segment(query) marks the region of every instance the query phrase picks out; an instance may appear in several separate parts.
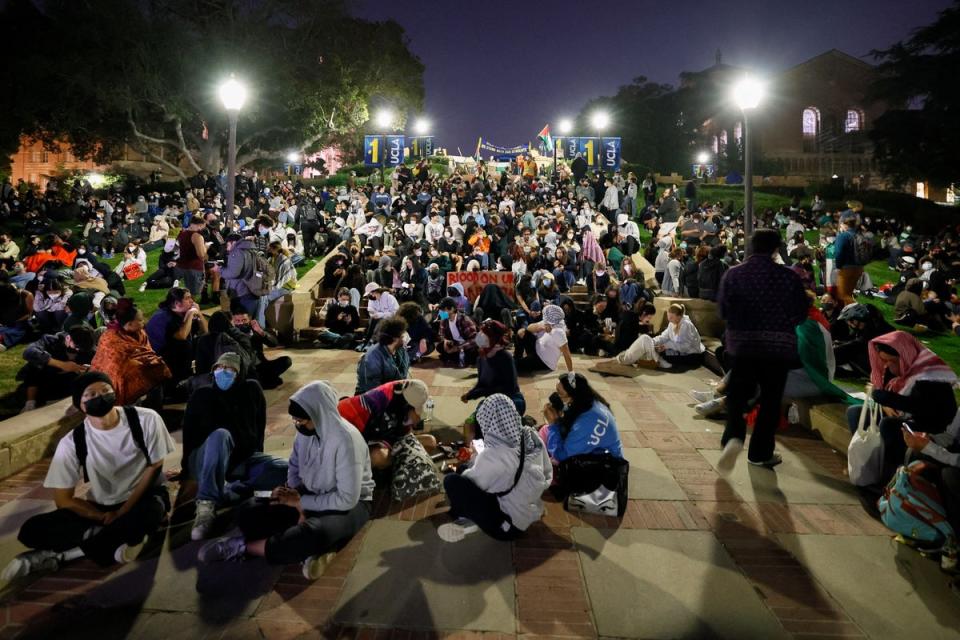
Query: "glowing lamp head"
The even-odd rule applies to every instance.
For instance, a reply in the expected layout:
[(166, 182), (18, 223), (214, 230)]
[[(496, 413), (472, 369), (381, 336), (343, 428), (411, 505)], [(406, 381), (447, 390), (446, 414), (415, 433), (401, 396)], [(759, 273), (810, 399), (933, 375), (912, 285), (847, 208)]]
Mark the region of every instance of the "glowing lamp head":
[(558, 133), (562, 135), (567, 135), (571, 133), (573, 129), (573, 122), (569, 119), (563, 119), (559, 121), (557, 128)]
[(394, 122), (394, 115), (392, 111), (388, 109), (382, 109), (377, 113), (375, 121), (378, 127), (385, 129), (392, 127)]
[(700, 152), (697, 157), (697, 162), (700, 164), (707, 164), (710, 158), (709, 154), (705, 152)]
[(752, 77), (747, 76), (738, 81), (734, 86), (732, 95), (734, 101), (742, 110), (753, 109), (758, 107), (764, 96), (765, 92), (765, 87), (762, 82)]
[(609, 124), (610, 119), (608, 113), (600, 111), (594, 113), (591, 117), (591, 124), (594, 129), (603, 131)]
[(414, 132), (418, 135), (423, 135), (427, 134), (430, 130), (430, 123), (428, 119), (423, 118), (419, 118), (414, 122), (413, 127)]
[(244, 105), (247, 98), (247, 89), (245, 85), (234, 77), (232, 76), (219, 87), (219, 96), (225, 108), (229, 111), (239, 111)]
[(300, 154), (297, 152), (292, 152), (288, 153), (287, 158), (288, 162), (293, 163), (297, 163), (300, 159)]

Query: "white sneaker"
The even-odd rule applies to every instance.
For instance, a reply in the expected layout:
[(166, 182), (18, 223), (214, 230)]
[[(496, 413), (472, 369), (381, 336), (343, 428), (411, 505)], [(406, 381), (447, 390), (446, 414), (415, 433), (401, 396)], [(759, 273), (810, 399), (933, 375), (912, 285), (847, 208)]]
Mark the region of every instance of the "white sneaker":
[(800, 422), (799, 407), (793, 402), (788, 409), (787, 416), (789, 424), (799, 424)]
[(22, 408), (21, 413), (26, 413), (35, 410), (37, 407), (37, 401), (33, 400), (27, 400)]
[(737, 458), (743, 449), (744, 443), (739, 439), (733, 438), (728, 441), (724, 447), (717, 464), (718, 471), (725, 474), (733, 470), (736, 462)]
[(765, 467), (771, 469), (776, 466), (782, 463), (782, 458), (780, 454), (775, 452), (770, 459), (763, 461), (753, 461), (748, 459), (748, 463), (755, 466)]
[(54, 571), (59, 568), (61, 560), (61, 553), (47, 550), (35, 550), (19, 554), (11, 560), (0, 575), (0, 579), (7, 581), (26, 576), (37, 571)]
[(334, 552), (324, 554), (311, 556), (302, 562), (302, 573), (305, 578), (309, 580), (316, 580), (323, 575), (327, 567), (336, 555)]
[(671, 369), (673, 365), (661, 357), (657, 359), (658, 368), (665, 369)]
[(140, 542), (133, 545), (123, 544), (118, 547), (115, 552), (115, 561), (120, 564), (129, 563), (137, 559), (148, 539), (145, 535)]
[(209, 564), (213, 562), (227, 561), (237, 559), (241, 559), (245, 555), (246, 549), (245, 540), (243, 536), (226, 536), (207, 542), (199, 549), (197, 557), (199, 562), (203, 564)]
[(690, 390), (689, 395), (698, 403), (704, 403), (709, 401), (715, 399), (716, 395), (714, 391), (702, 391)]
[(196, 513), (191, 534), (191, 540), (201, 540), (207, 537), (212, 526), (216, 515), (216, 502), (209, 500), (196, 500)]
[(724, 398), (715, 398), (698, 404), (694, 407), (696, 412), (700, 415), (706, 417), (716, 414), (724, 408)]
[(438, 534), (440, 538), (446, 542), (457, 542), (463, 539), (468, 535), (480, 530), (478, 526), (470, 520), (465, 518), (457, 518), (454, 522), (442, 524), (438, 529)]

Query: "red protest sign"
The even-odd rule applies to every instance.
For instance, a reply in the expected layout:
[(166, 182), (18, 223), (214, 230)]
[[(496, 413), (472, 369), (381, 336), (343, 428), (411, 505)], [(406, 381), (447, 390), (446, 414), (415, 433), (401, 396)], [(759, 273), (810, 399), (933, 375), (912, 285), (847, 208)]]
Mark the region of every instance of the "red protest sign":
[(477, 271), (471, 272), (460, 271), (447, 273), (447, 287), (457, 283), (462, 284), (465, 294), (471, 302), (475, 301), (485, 287), (490, 284), (497, 285), (510, 300), (514, 299), (514, 276), (513, 272), (495, 271)]

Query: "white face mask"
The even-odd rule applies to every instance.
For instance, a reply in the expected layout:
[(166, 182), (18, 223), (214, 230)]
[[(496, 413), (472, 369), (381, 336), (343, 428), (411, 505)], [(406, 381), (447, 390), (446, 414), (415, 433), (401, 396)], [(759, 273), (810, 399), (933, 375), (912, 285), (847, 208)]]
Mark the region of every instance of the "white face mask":
[(490, 347), (490, 343), (489, 339), (485, 333), (481, 331), (477, 333), (474, 340), (478, 348), (482, 349), (486, 349)]

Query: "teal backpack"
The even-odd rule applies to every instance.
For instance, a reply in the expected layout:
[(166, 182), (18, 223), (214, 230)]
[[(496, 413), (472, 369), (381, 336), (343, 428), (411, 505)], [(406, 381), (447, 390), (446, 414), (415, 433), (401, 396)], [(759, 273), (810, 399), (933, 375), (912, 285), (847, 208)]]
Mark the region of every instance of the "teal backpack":
[(927, 477), (934, 468), (930, 464), (918, 460), (899, 468), (878, 502), (882, 522), (891, 530), (926, 548), (939, 549), (955, 539), (955, 533), (947, 520), (945, 508), (938, 489)]

